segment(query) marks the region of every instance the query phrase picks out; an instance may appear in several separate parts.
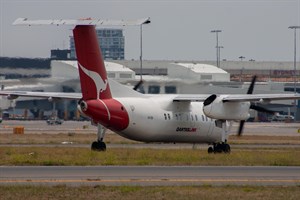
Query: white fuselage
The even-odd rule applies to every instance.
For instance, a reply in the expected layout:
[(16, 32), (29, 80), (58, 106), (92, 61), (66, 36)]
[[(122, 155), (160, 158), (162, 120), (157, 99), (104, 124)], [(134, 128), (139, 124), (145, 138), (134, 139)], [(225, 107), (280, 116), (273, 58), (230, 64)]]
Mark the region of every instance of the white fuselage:
[(203, 102), (172, 102), (173, 97), (167, 95), (165, 96), (153, 96), (145, 98), (116, 98), (127, 110), (129, 117), (129, 124), (126, 129), (117, 133), (129, 139), (146, 142), (161, 142), (184, 143), (207, 143), (209, 144), (221, 141), (222, 135), (222, 128), (216, 127), (215, 120), (206, 117), (203, 112)]

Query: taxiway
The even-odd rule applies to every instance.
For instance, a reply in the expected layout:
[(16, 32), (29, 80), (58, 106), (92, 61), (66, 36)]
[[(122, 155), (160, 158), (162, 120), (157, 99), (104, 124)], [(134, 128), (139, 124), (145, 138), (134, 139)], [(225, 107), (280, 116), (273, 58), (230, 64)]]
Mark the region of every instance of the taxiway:
[(144, 186), (153, 185), (201, 185), (205, 184), (214, 185), (300, 185), (300, 167), (278, 167), (272, 166), (262, 167), (250, 166), (252, 167), (232, 166), (227, 167), (215, 166), (17, 166), (0, 166), (0, 184), (53, 184), (82, 185), (140, 185)]

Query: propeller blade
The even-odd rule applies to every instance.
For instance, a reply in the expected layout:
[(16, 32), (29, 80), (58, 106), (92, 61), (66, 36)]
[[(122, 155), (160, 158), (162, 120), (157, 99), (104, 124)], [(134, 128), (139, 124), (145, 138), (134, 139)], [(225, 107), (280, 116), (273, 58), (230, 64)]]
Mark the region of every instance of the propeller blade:
[(262, 112), (270, 114), (275, 114), (275, 111), (270, 110), (265, 108), (264, 107), (253, 104), (251, 104), (250, 107), (250, 109), (257, 110), (255, 111)]
[(248, 89), (247, 94), (252, 94), (254, 89), (255, 84), (257, 76), (255, 75), (254, 75), (251, 82), (250, 87)]
[(240, 123), (238, 131), (238, 136), (241, 136), (242, 134), (245, 122), (245, 120), (241, 120)]
[[(255, 75), (254, 75), (251, 81), (251, 83), (248, 89), (247, 94), (253, 94), (253, 92), (257, 76)], [(238, 131), (238, 136), (241, 136), (242, 134), (245, 122), (245, 120), (241, 120), (240, 123)], [(257, 108), (255, 104), (253, 107), (256, 108)], [(251, 103), (250, 107), (250, 109), (252, 105)]]
[(135, 90), (135, 91), (143, 84), (143, 80), (141, 80), (134, 86), (133, 90)]

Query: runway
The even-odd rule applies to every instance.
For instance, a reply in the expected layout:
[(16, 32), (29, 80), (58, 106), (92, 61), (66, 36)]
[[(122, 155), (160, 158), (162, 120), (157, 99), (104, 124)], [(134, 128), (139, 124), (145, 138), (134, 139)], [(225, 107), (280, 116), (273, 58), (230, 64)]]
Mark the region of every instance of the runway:
[[(179, 144), (167, 143), (144, 143), (122, 144), (114, 144), (108, 143), (107, 145), (107, 149), (122, 148), (126, 148), (126, 149), (130, 148), (135, 149), (186, 149), (192, 149), (207, 150), (208, 146), (207, 144), (183, 144), (177, 143)], [(293, 149), (300, 148), (300, 144), (230, 144), (232, 150), (239, 149)], [(67, 147), (86, 148), (90, 148), (91, 144), (79, 144), (67, 142), (60, 144), (0, 144), (0, 147), (42, 147), (53, 148), (62, 147), (69, 148)]]
[(278, 167), (274, 166), (260, 167), (255, 166), (251, 167), (233, 166), (226, 167), (216, 166), (73, 166), (17, 166), (0, 166), (0, 184), (4, 185), (15, 184), (45, 184), (54, 185), (58, 184), (75, 185), (138, 185), (144, 186), (163, 185), (250, 185), (300, 185), (300, 167)]

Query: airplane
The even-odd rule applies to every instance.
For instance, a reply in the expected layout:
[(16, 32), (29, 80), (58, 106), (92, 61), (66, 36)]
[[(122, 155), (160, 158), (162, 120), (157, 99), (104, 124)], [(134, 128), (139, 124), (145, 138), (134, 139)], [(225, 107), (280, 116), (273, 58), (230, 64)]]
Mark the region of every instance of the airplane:
[[(15, 20), (14, 24), (19, 25), (72, 25), (76, 27), (73, 30), (82, 93), (64, 93), (0, 91), (0, 95), (4, 95), (9, 99), (14, 99), (20, 96), (47, 98), (50, 100), (57, 99), (74, 99), (78, 100), (78, 109), (83, 116), (88, 116), (91, 120), (93, 125), (98, 126), (97, 136), (97, 140), (91, 144), (91, 149), (97, 151), (106, 151), (106, 146), (104, 139), (106, 130), (109, 129), (126, 138), (133, 140), (145, 142), (180, 143), (204, 143), (209, 144), (208, 153), (229, 153), (231, 149), (228, 143), (228, 137), (232, 126), (232, 122), (239, 121), (240, 123), (238, 135), (242, 135), (243, 128), (246, 120), (250, 117), (249, 110), (252, 109), (264, 112), (274, 112), (264, 108), (259, 105), (275, 100), (300, 99), (300, 95), (294, 94), (253, 94), (256, 78), (254, 77), (246, 94), (224, 95), (213, 94), (209, 95), (194, 94), (188, 95), (177, 94), (171, 95), (148, 95), (139, 93), (125, 86), (108, 79), (104, 63), (98, 43), (95, 29), (96, 25), (101, 25), (101, 20), (84, 19), (76, 20), (29, 20), (25, 18)], [(149, 19), (139, 21), (143, 23)]]

